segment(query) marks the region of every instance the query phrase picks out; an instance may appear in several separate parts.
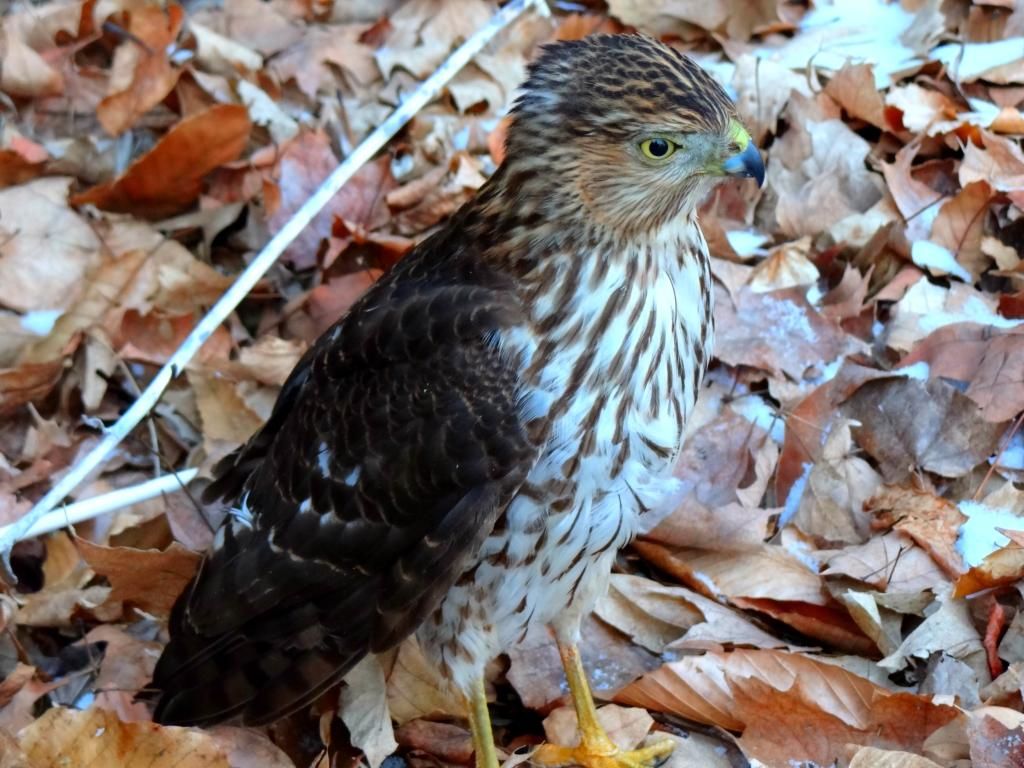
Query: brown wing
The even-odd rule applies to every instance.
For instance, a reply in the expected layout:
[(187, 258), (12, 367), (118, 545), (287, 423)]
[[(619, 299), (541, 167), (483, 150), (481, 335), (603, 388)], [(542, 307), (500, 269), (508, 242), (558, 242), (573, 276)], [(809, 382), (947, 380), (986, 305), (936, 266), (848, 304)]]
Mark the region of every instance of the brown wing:
[(515, 365), (492, 344), (494, 334), (521, 321), (520, 311), (502, 279), (469, 266), (432, 266), (414, 255), (380, 283), (310, 350), (289, 378), (265, 428), (219, 466), (212, 494), (240, 500), (239, 508), (171, 616), (171, 640), (155, 669), (153, 687), (159, 691), (155, 718), (164, 723), (209, 723), (238, 715), (249, 724), (267, 723), (313, 700), (368, 652), (386, 650), (414, 631), (468, 566), (534, 462), (537, 450), (519, 416), (520, 388)]

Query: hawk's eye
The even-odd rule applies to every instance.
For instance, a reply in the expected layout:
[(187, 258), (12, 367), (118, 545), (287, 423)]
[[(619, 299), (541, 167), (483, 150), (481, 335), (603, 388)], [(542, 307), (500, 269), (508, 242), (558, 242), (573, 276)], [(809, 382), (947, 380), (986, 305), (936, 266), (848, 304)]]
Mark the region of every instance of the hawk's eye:
[(671, 156), (676, 150), (677, 146), (672, 142), (664, 138), (659, 138), (644, 139), (640, 144), (640, 149), (644, 156), (653, 160), (664, 160)]

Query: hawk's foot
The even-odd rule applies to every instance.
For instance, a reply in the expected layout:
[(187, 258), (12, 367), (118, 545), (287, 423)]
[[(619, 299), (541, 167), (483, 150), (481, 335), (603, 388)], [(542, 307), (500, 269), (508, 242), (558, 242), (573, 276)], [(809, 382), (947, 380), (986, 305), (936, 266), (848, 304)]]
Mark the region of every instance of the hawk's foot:
[(545, 768), (562, 768), (566, 766), (581, 766), (585, 768), (654, 768), (662, 763), (671, 753), (675, 745), (671, 738), (659, 741), (649, 746), (633, 750), (622, 751), (601, 731), (592, 738), (587, 738), (585, 733), (583, 741), (579, 746), (569, 747), (547, 744), (542, 745), (530, 756), (530, 762)]

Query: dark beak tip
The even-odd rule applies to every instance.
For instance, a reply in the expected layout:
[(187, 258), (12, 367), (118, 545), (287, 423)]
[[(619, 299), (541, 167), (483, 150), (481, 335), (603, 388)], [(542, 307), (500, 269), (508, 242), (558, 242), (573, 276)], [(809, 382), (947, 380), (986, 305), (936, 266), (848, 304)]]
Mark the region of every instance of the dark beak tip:
[(765, 176), (765, 169), (761, 153), (752, 141), (741, 153), (731, 158), (725, 165), (725, 169), (728, 175), (744, 178), (754, 178), (760, 188), (764, 186)]

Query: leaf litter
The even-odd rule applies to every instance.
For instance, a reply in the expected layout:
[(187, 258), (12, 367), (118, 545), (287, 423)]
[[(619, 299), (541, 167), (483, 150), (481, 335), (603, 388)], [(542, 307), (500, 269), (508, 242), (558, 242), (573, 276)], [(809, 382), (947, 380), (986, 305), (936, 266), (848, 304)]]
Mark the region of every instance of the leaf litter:
[[(678, 742), (671, 766), (1024, 767), (1024, 374), (1024, 151), (1024, 9), (1012, 2), (628, 2), (552, 3), (552, 18), (525, 17), (508, 29), (333, 199), (177, 380), (151, 415), (74, 497), (79, 501), (185, 465), (208, 469), (261, 424), (289, 370), (310, 343), (393, 263), (469, 198), (500, 162), (505, 115), (529, 59), (546, 40), (633, 29), (660, 36), (695, 57), (729, 89), (766, 157), (768, 186), (723, 184), (701, 210), (718, 290), (718, 351), (675, 471), (690, 490), (674, 514), (620, 555), (608, 594), (585, 624), (582, 648), (607, 725), (625, 746), (667, 736)], [(24, 513), (124, 409), (238, 272), (336, 164), (497, 7), (486, 0), (288, 0), (161, 3), (127, 0), (54, 0), (7, 5), (0, 55), (0, 517), (7, 523)], [(179, 492), (17, 546), (11, 558), (20, 583), (0, 593), (0, 765), (52, 765), (73, 756), (94, 765), (333, 766), (398, 754), (412, 766), (469, 764), (473, 756), (460, 702), (446, 695), (413, 641), (363, 665), (308, 710), (263, 730), (160, 728), (135, 698), (166, 639), (165, 618), (223, 513)], [(536, 631), (488, 669), (499, 747), (507, 754), (548, 737), (570, 743), (575, 723), (552, 639)]]

